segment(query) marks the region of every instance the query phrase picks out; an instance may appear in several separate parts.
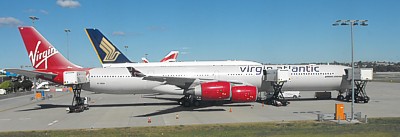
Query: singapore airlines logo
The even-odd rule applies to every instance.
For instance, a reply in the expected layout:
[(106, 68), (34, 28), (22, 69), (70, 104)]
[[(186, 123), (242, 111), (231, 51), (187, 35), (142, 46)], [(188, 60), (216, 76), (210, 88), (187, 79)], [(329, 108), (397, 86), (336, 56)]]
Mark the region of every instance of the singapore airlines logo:
[(38, 68), (44, 61), (45, 65), (45, 69), (47, 69), (47, 62), (48, 58), (49, 58), (58, 53), (58, 52), (55, 48), (51, 47), (48, 49), (42, 52), (39, 52), (38, 50), (41, 43), (41, 41), (38, 41), (34, 52), (30, 51), (29, 53), (29, 57), (32, 63), (32, 66), (34, 66), (34, 68)]
[(115, 61), (121, 53), (118, 51), (116, 51), (115, 47), (106, 39), (103, 36), (101, 43), (100, 42), (100, 47), (106, 55), (103, 60), (104, 61)]

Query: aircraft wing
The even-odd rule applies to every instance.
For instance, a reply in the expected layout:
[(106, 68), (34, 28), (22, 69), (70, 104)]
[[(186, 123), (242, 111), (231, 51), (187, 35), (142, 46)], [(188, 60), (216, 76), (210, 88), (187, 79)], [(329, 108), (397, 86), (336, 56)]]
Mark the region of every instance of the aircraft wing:
[(52, 79), (58, 75), (56, 74), (43, 72), (33, 71), (18, 69), (5, 69), (5, 71), (10, 72), (17, 74), (23, 75), (29, 77), (43, 77), (45, 78)]
[[(174, 85), (180, 88), (185, 89), (190, 89), (190, 88), (198, 85), (204, 82), (218, 81), (220, 80), (212, 79), (203, 79), (195, 78), (177, 77), (172, 77), (154, 76), (147, 76), (143, 77), (143, 80), (156, 81), (160, 82), (164, 82), (164, 84)], [(226, 81), (234, 84), (245, 84), (245, 83), (237, 81)]]
[(192, 78), (188, 78), (174, 77), (170, 77), (154, 76), (147, 76), (143, 77), (143, 80), (156, 81), (160, 82), (164, 82), (165, 84), (174, 85), (183, 89), (187, 89), (198, 79)]

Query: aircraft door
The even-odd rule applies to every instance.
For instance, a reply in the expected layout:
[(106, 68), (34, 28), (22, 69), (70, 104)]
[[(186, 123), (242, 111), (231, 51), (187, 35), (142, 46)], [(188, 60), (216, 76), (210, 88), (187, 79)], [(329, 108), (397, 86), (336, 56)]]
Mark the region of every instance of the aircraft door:
[(267, 80), (267, 70), (265, 69), (263, 69), (262, 74), (262, 80), (265, 81)]

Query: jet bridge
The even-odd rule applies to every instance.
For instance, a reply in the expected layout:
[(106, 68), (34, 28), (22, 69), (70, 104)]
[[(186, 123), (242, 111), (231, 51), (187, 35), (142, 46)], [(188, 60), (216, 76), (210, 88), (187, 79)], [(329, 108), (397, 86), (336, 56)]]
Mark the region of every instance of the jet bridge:
[(269, 70), (264, 70), (266, 73), (264, 79), (264, 81), (269, 82), (273, 88), (274, 91), (272, 97), (269, 99), (267, 99), (267, 104), (270, 104), (276, 106), (285, 106), (289, 104), (289, 103), (284, 97), (282, 93), (282, 88), (285, 82), (290, 81), (290, 74), (289, 70), (283, 69), (271, 69)]
[[(370, 99), (367, 95), (367, 93), (365, 89), (367, 82), (372, 80), (373, 78), (373, 68), (355, 68), (354, 71), (354, 90), (355, 90), (354, 94), (354, 98), (355, 98), (354, 102), (358, 103), (361, 102), (368, 103)], [(346, 96), (340, 95), (338, 96), (338, 100), (344, 100), (351, 101), (352, 99), (351, 85), (350, 88), (346, 94)], [(347, 75), (347, 80), (350, 81), (352, 80), (352, 69), (350, 68), (345, 70)]]

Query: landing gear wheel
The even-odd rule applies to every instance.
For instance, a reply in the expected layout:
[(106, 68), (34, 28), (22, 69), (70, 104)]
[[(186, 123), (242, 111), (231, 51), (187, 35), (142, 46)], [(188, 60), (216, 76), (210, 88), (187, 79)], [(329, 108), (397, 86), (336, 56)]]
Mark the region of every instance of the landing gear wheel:
[(81, 105), (79, 107), (80, 112), (83, 112), (84, 111), (84, 107), (85, 106)]
[(356, 97), (355, 98), (354, 102), (357, 103), (361, 102), (359, 101), (362, 100), (362, 98), (358, 96)]
[(70, 106), (65, 110), (69, 113), (71, 113), (75, 111), (73, 109), (75, 108), (73, 106)]
[(195, 107), (199, 107), (200, 105), (200, 101), (196, 100), (195, 100), (193, 104)]
[(291, 103), (286, 100), (283, 100), (282, 103), (283, 106), (286, 106)]
[(342, 95), (338, 95), (337, 98), (337, 100), (342, 101), (344, 100), (344, 96)]
[(77, 89), (77, 85), (72, 85), (72, 89)]
[(197, 100), (197, 97), (193, 95), (189, 94), (186, 94), (185, 96), (180, 99), (181, 104), (182, 103), (181, 105), (185, 107), (198, 106), (200, 106), (200, 100)]
[(351, 96), (347, 95), (345, 98), (345, 101), (350, 102), (351, 102)]
[(367, 95), (364, 100), (364, 103), (368, 103), (370, 99)]
[(186, 101), (183, 101), (183, 106), (186, 107), (190, 107), (191, 104), (190, 103), (188, 100), (184, 100)]

